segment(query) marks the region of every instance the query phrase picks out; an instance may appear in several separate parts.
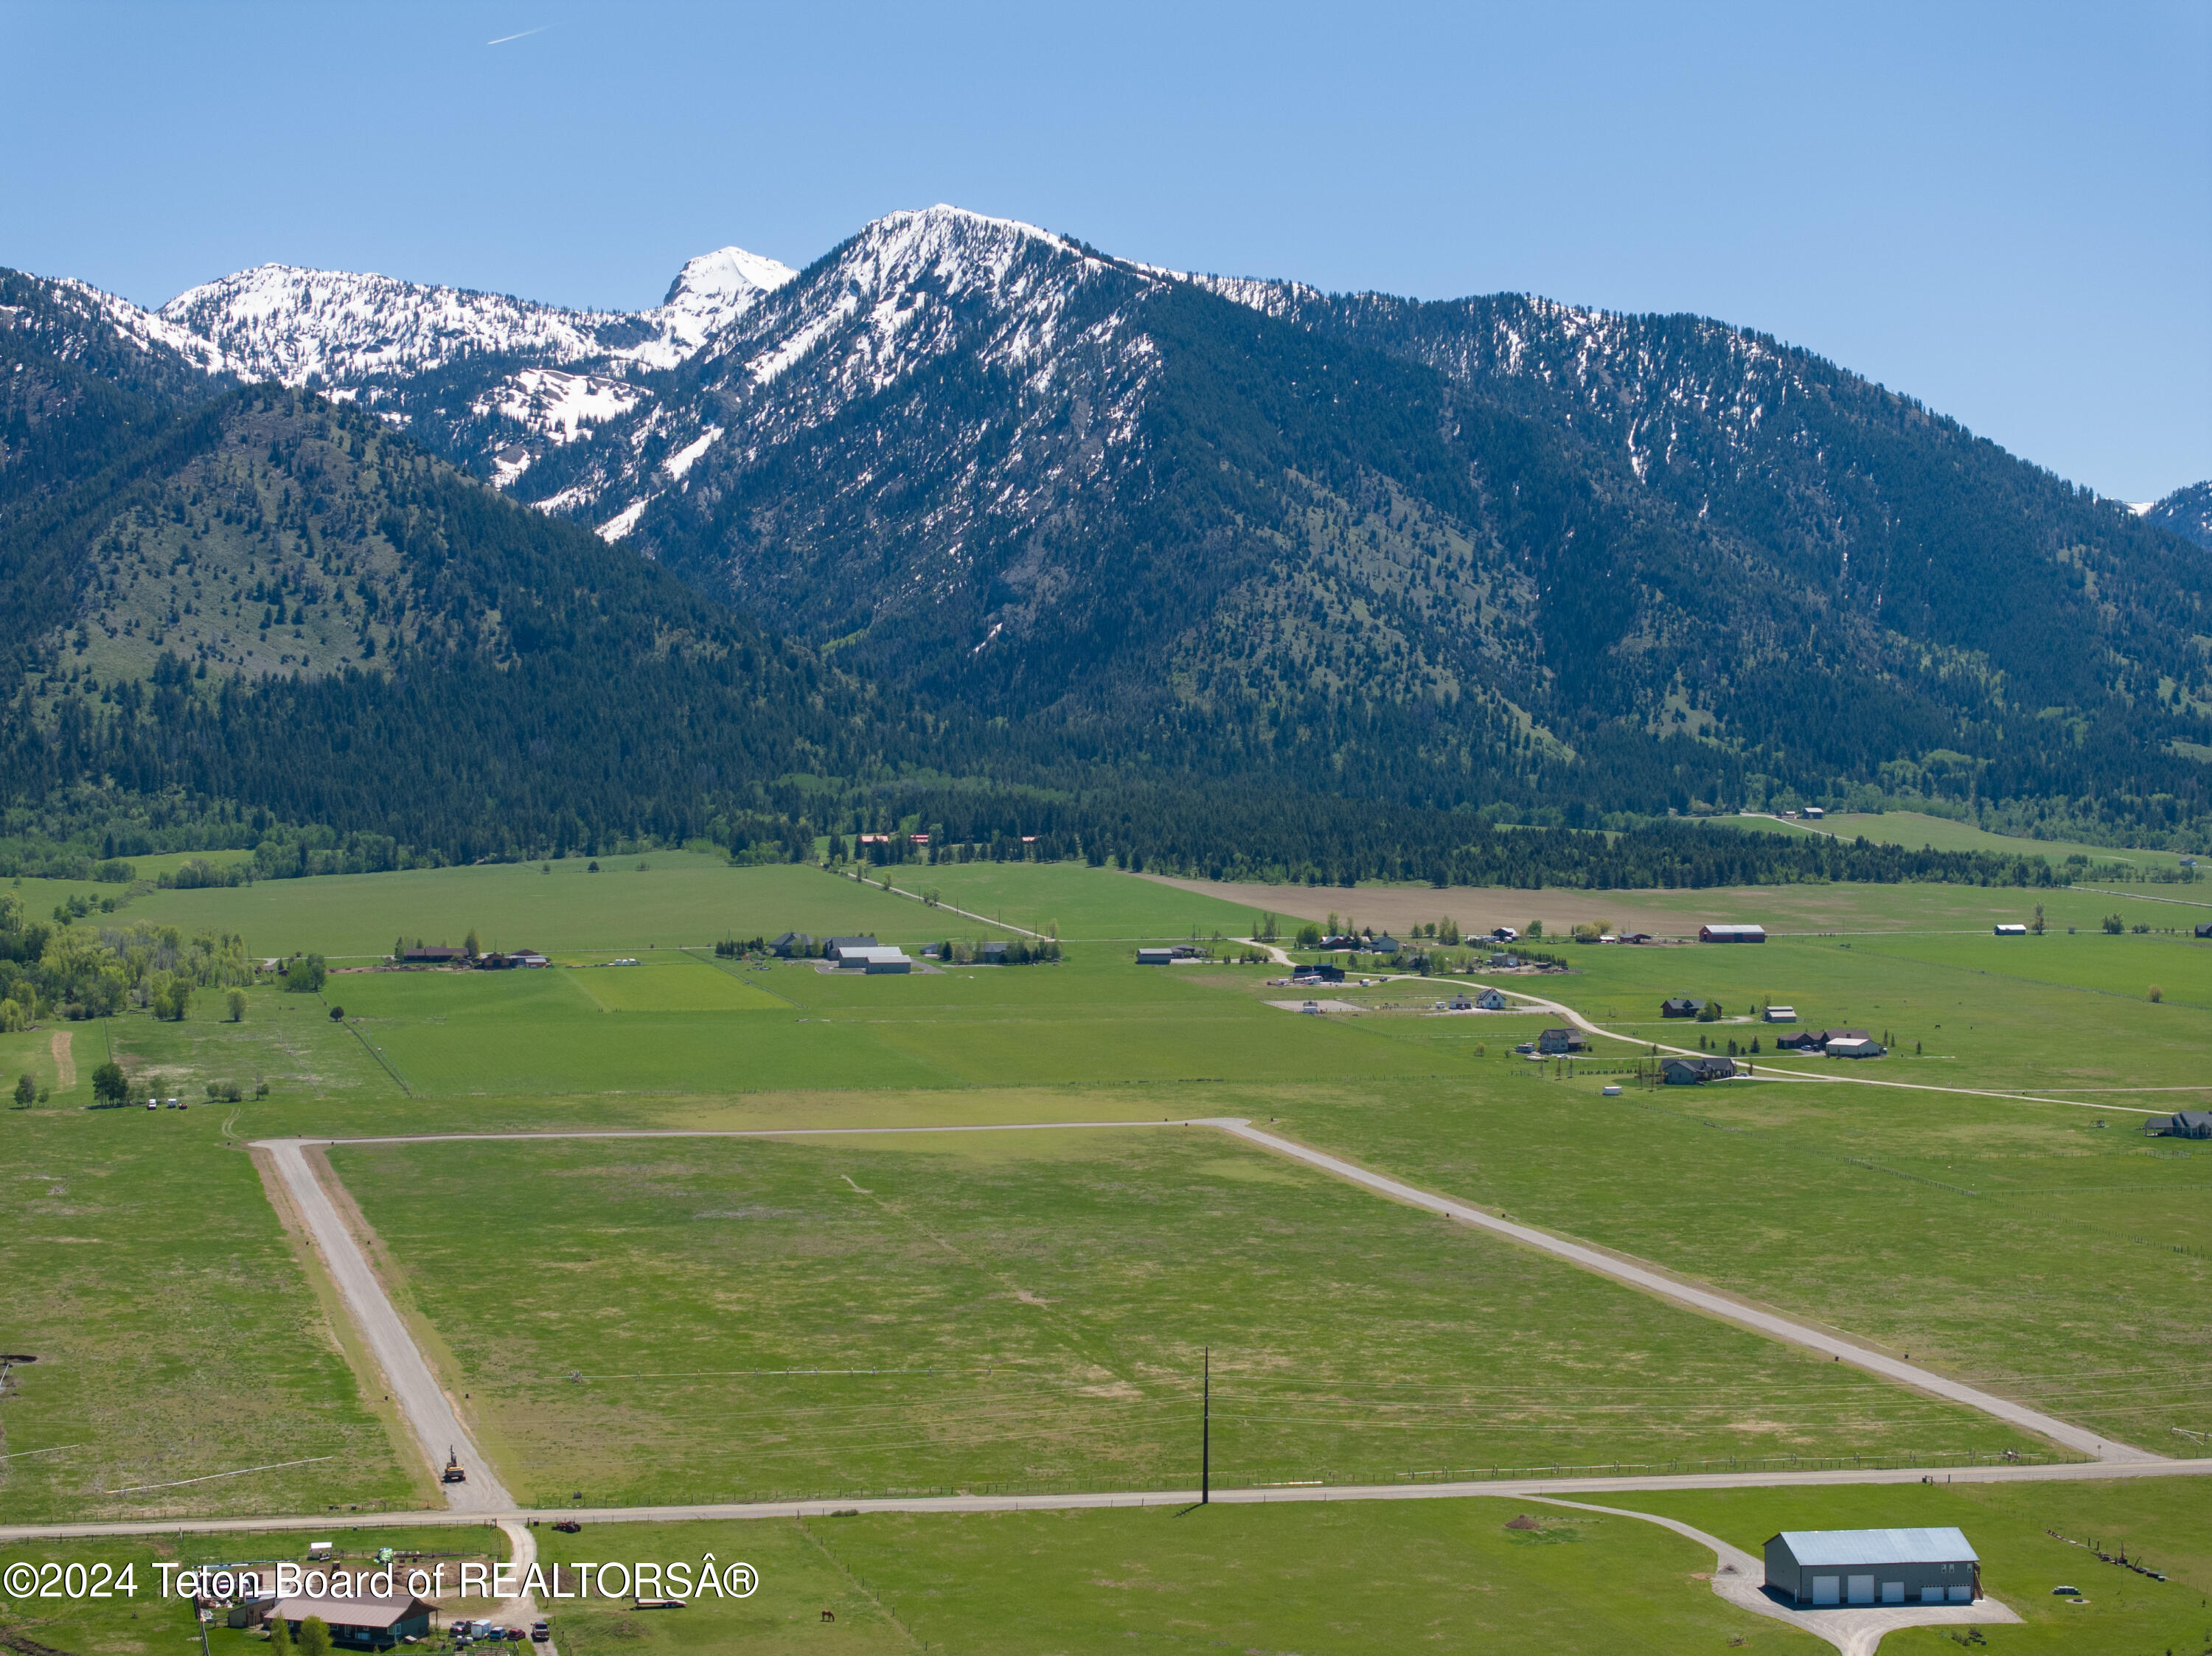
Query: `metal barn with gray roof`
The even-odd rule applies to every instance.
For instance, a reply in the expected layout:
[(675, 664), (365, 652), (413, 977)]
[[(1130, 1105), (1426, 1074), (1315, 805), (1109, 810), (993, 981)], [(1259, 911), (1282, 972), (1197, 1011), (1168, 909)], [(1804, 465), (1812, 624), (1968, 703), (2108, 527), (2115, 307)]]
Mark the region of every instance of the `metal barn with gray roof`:
[(1765, 1586), (1800, 1609), (1847, 1605), (1971, 1604), (1981, 1597), (1978, 1557), (1959, 1528), (1941, 1527), (1782, 1532), (1765, 1544)]

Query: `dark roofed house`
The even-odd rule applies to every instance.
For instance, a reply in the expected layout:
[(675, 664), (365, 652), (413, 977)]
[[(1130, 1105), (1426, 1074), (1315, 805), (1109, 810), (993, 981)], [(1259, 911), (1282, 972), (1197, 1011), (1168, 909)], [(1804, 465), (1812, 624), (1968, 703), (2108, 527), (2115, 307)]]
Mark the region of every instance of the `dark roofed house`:
[(811, 946), (814, 941), (811, 935), (787, 931), (775, 938), (769, 945), (770, 952), (781, 958), (791, 958), (796, 955), (804, 955)]
[(1705, 1056), (1670, 1056), (1662, 1062), (1662, 1079), (1666, 1084), (1684, 1085), (1702, 1084), (1709, 1081), (1733, 1077), (1737, 1072), (1734, 1060), (1725, 1057)]
[(1547, 1055), (1554, 1055), (1585, 1050), (1586, 1043), (1581, 1031), (1569, 1028), (1553, 1028), (1540, 1032), (1536, 1043), (1539, 1052)]
[(2150, 1130), (2162, 1136), (2197, 1139), (2212, 1138), (2212, 1112), (2183, 1110), (2170, 1116), (2152, 1118), (2151, 1124), (2163, 1122), (2163, 1125), (2148, 1125)]
[(2212, 923), (2199, 923), (2195, 927), (2195, 936), (2198, 938), (2212, 938)]
[(416, 946), (406, 949), (400, 958), (404, 963), (447, 964), (463, 958), (465, 952), (461, 948), (441, 946)]
[(1982, 1597), (1978, 1556), (1957, 1527), (1780, 1532), (1765, 1544), (1765, 1587), (1800, 1609), (1854, 1605), (1968, 1604)]
[(976, 958), (982, 962), (1004, 964), (1009, 951), (1009, 944), (1006, 941), (994, 940), (982, 943), (976, 951)]
[(1663, 1017), (1670, 1018), (1688, 1017), (1694, 1018), (1702, 1009), (1702, 1004), (1698, 1001), (1686, 997), (1674, 997), (1662, 1001), (1661, 1009)]
[(317, 1598), (301, 1596), (279, 1599), (270, 1614), (284, 1618), (295, 1641), (305, 1622), (313, 1617), (328, 1624), (333, 1644), (345, 1648), (381, 1650), (427, 1636), (434, 1607), (410, 1594), (385, 1598)]
[(1292, 984), (1323, 982), (1340, 983), (1345, 981), (1345, 968), (1331, 964), (1300, 965), (1295, 968), (1291, 980)]
[(1826, 1037), (1823, 1031), (1797, 1030), (1785, 1033), (1774, 1037), (1778, 1050), (1813, 1051), (1820, 1049)]
[(1365, 947), (1369, 952), (1388, 955), (1400, 953), (1401, 946), (1397, 940), (1386, 934), (1370, 939)]

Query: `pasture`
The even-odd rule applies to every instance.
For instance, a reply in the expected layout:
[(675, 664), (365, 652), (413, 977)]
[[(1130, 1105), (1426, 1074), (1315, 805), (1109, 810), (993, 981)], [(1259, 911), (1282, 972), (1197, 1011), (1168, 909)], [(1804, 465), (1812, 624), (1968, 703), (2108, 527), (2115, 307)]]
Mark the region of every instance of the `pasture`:
[(1784, 822), (1760, 815), (1706, 819), (1710, 824), (1754, 831), (1830, 834), (1847, 840), (1863, 837), (1874, 843), (1945, 851), (1986, 852), (2004, 856), (2042, 856), (2056, 866), (2077, 855), (2094, 864), (2118, 863), (2134, 870), (2179, 868), (2183, 852), (2103, 846), (2078, 841), (1996, 834), (1964, 821), (1910, 811), (1876, 813), (1831, 812), (1820, 822)]
[(1424, 885), (1297, 886), (1188, 881), (1146, 874), (1129, 877), (1241, 906), (1322, 922), (1328, 913), (1406, 938), (1410, 927), (1449, 918), (1471, 934), (1505, 924), (1523, 931), (1538, 919), (1554, 943), (1563, 943), (1575, 925), (1601, 922), (1661, 937), (1694, 937), (1700, 924), (1715, 921), (1763, 924), (1773, 933), (1842, 936), (1893, 931), (1986, 932), (1996, 922), (2028, 922), (2038, 902), (2045, 904), (2050, 925), (2094, 930), (2108, 913), (2164, 931), (2212, 920), (2212, 885), (2027, 888), (1932, 883), (1881, 884), (1845, 883), (1671, 890), (1608, 891), (1577, 889), (1438, 888)]
[[(1252, 935), (1263, 911), (1102, 867), (1077, 863), (981, 863), (902, 866), (884, 870), (901, 889), (925, 894), (934, 891), (945, 904), (1039, 932), (1053, 927), (1065, 939), (1136, 941)], [(954, 930), (972, 924), (948, 915)]]
[[(2155, 1450), (2212, 1429), (2211, 1154), (2134, 1134), (2135, 1111), (2205, 1102), (2212, 1081), (2212, 948), (2172, 932), (2106, 936), (2095, 919), (2118, 909), (2164, 926), (2190, 912), (2099, 895), (1949, 888), (1796, 888), (1764, 894), (1838, 935), (1784, 937), (1762, 947), (1560, 948), (1573, 974), (1513, 980), (1643, 1040), (1763, 1040), (1760, 1071), (2071, 1096), (2104, 1108), (1789, 1079), (1599, 1100), (1596, 1078), (1559, 1081), (1510, 1051), (1550, 1017), (1297, 1016), (1260, 968), (1138, 968), (1131, 944), (1072, 942), (1064, 963), (866, 978), (636, 945), (615, 925), (635, 894), (673, 890), (669, 913), (715, 893), (738, 933), (854, 927), (914, 943), (981, 929), (811, 868), (736, 869), (655, 852), (648, 864), (441, 870), (183, 893), (218, 930), (247, 924), (223, 904), (270, 901), (303, 948), (353, 931), (380, 953), (399, 930), (645, 963), (506, 974), (334, 972), (320, 997), (256, 987), (237, 1025), (204, 993), (180, 1024), (143, 1015), (0, 1037), (0, 1066), (55, 1089), (45, 1107), (1, 1115), (0, 1166), (27, 1220), (0, 1236), (10, 1327), (44, 1357), (0, 1406), (1, 1453), (89, 1442), (94, 1450), (0, 1461), (0, 1506), (65, 1517), (118, 1509), (121, 1485), (161, 1483), (161, 1511), (268, 1511), (331, 1493), (372, 1505), (416, 1491), (305, 1262), (292, 1255), (240, 1144), (246, 1137), (609, 1125), (890, 1125), (1245, 1114), (1404, 1177), (1776, 1305)], [(440, 1299), (435, 1329), (463, 1356), (496, 1330), (483, 1402), (495, 1454), (614, 1500), (595, 1468), (633, 1456), (650, 1484), (725, 1490), (997, 1478), (1108, 1482), (1175, 1471), (1188, 1347), (1214, 1344), (1247, 1391), (1303, 1340), (1322, 1341), (1325, 1405), (1216, 1422), (1223, 1479), (1441, 1470), (1465, 1436), (1416, 1411), (1367, 1409), (1340, 1361), (1373, 1313), (1405, 1374), (1464, 1371), (1496, 1465), (1589, 1444), (1591, 1457), (1818, 1452), (1815, 1443), (1942, 1448), (1916, 1422), (1814, 1390), (1778, 1349), (1697, 1323), (1701, 1347), (1573, 1290), (1543, 1289), (1526, 1328), (1480, 1242), (1358, 1195), (1127, 1160), (1111, 1141), (1000, 1168), (878, 1144), (888, 1189), (971, 1257), (933, 1277), (906, 1256), (883, 1280), (911, 1301), (825, 1324), (868, 1367), (942, 1330), (980, 1329), (1009, 1355), (979, 1389), (820, 1395), (795, 1376), (763, 1392), (774, 1454), (683, 1456), (690, 1424), (728, 1400), (702, 1379), (669, 1398), (575, 1382), (574, 1319), (483, 1324)], [(626, 1345), (725, 1366), (771, 1366), (758, 1343), (804, 1347), (787, 1319), (744, 1330), (640, 1319), (785, 1221), (692, 1217), (756, 1204), (732, 1192), (655, 1217), (631, 1198), (688, 1172), (631, 1178), (629, 1151), (568, 1146), (611, 1168), (602, 1192), (580, 1162), (544, 1178), (493, 1146), (469, 1202), (425, 1162), (426, 1198), (398, 1199), (431, 1295), (465, 1294), (464, 1256), (573, 1286), (603, 1246), (641, 1297), (586, 1301)], [(1020, 1391), (1019, 1288), (1051, 1302), (1139, 1376), (1126, 1422)], [(1103, 870), (970, 864), (1010, 919), (1164, 926), (1117, 903), (1170, 887)], [(1656, 1003), (1675, 992), (1719, 998), (1733, 1020), (1763, 997), (1796, 1004), (1802, 1022), (1888, 1031), (1901, 1050), (1877, 1065), (1771, 1059), (1769, 1027), (1660, 1021)], [(882, 1213), (787, 1268), (806, 1306), (873, 1292), (869, 1238), (932, 1252)], [(92, 1067), (112, 1050), (138, 1089), (193, 1101), (190, 1113), (86, 1113)], [(1553, 1399), (1649, 1394), (1650, 1410), (1523, 1412), (1503, 1389), (1523, 1368)], [(845, 1406), (919, 1411), (904, 1448), (837, 1435)], [(264, 1463), (258, 1443), (297, 1415), (307, 1467), (184, 1483)], [(1966, 910), (2014, 913), (2041, 894), (2053, 933), (1997, 940)], [(500, 904), (531, 920), (539, 887), (574, 897), (580, 919), (495, 934)], [(432, 890), (478, 894), (437, 932), (395, 918)], [(1711, 918), (1759, 918), (1700, 893), (1636, 897)], [(1283, 1299), (1275, 1260), (1314, 1274), (1312, 1311)], [(268, 1096), (212, 1107), (205, 1083), (266, 1083)], [(1153, 1263), (1092, 1288), (1084, 1264), (1126, 1255)], [(1214, 1267), (1247, 1296), (1206, 1328)], [(1443, 986), (1402, 982), (1363, 998), (1425, 1004)], [(1682, 1374), (1732, 1410), (1678, 1403)], [(950, 1168), (928, 1192), (908, 1189), (917, 1166)], [(1237, 912), (1289, 912), (1286, 889)], [(1314, 893), (1343, 909), (1384, 893)], [(580, 1234), (562, 1222), (580, 1199), (594, 1217)], [(1881, 1408), (1934, 1406), (1881, 1390)]]
[(9, 1221), (0, 1230), (6, 1350), (37, 1357), (11, 1372), (0, 1410), (0, 1506), (10, 1520), (282, 1511), (422, 1499), (424, 1481), (404, 1469), (388, 1441), (379, 1395), (358, 1383), (301, 1255), (292, 1247), (244, 1148), (227, 1139), (222, 1112), (46, 1110), (9, 1113), (0, 1140), (0, 1186)]
[(791, 928), (823, 935), (879, 931), (894, 941), (933, 935), (919, 904), (803, 864), (732, 868), (721, 855), (660, 850), (630, 858), (601, 857), (595, 874), (586, 858), (259, 882), (251, 886), (147, 893), (129, 905), (128, 919), (176, 925), (188, 933), (210, 928), (240, 931), (257, 955), (317, 952), (336, 960), (386, 957), (398, 937), (459, 946), (473, 928), (487, 949), (642, 954), (649, 948), (704, 947), (725, 937), (772, 936)]
[[(625, 1504), (960, 1489), (1150, 1488), (1194, 1481), (1200, 1352), (1213, 1352), (1213, 1475), (1224, 1483), (1392, 1481), (1451, 1470), (1682, 1462), (1732, 1456), (1941, 1456), (2035, 1447), (2003, 1426), (1674, 1308), (1199, 1129), (1175, 1126), (810, 1142), (705, 1140), (356, 1145), (331, 1152), (419, 1317), (437, 1331), (487, 1449), (525, 1501)], [(507, 1189), (533, 1193), (526, 1205), (469, 1198)]]
[[(763, 1588), (746, 1602), (696, 1601), (679, 1617), (634, 1613), (621, 1605), (559, 1610), (552, 1628), (562, 1649), (581, 1656), (653, 1655), (699, 1648), (971, 1651), (1009, 1655), (1115, 1649), (1400, 1653), (1409, 1647), (1482, 1656), (1741, 1650), (1776, 1656), (1814, 1656), (1830, 1647), (1721, 1602), (1706, 1586), (1711, 1552), (1652, 1524), (1490, 1500), (1103, 1511), (767, 1520), (745, 1526), (672, 1525), (542, 1536), (547, 1558), (653, 1557), (744, 1556), (763, 1570)], [(1504, 1523), (1523, 1511), (1543, 1514), (1537, 1532), (1507, 1531)]]

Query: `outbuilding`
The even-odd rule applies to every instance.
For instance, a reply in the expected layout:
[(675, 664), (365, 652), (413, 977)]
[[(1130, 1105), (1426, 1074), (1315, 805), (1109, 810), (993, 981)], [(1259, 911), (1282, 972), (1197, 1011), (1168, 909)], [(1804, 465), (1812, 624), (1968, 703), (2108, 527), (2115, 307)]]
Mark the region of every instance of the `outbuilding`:
[(1139, 947), (1136, 955), (1137, 964), (1153, 965), (1164, 966), (1172, 965), (1176, 957), (1175, 949), (1164, 947)]
[(1698, 941), (1707, 943), (1763, 943), (1767, 938), (1762, 925), (1710, 924), (1699, 926)]
[[(1319, 983), (1342, 983), (1346, 978), (1345, 968), (1333, 964), (1322, 963), (1296, 967), (1291, 980), (1292, 986)], [(1145, 952), (1140, 950), (1140, 960)], [(1171, 963), (1167, 961), (1157, 963)]]
[(2008, 937), (2025, 936), (2028, 934), (2028, 929), (2026, 925), (2018, 923), (2000, 923), (1994, 925), (1993, 930), (1995, 935), (2000, 937)]
[(842, 961), (844, 951), (850, 949), (869, 949), (880, 947), (878, 937), (873, 935), (831, 937), (826, 940), (823, 948), (823, 956), (830, 960)]
[(842, 949), (836, 959), (838, 970), (860, 970), (867, 974), (903, 974), (912, 972), (913, 961), (900, 948), (894, 946), (879, 946), (872, 948), (849, 947)]
[(367, 1597), (345, 1598), (295, 1597), (280, 1599), (269, 1615), (284, 1619), (295, 1642), (304, 1623), (311, 1617), (321, 1619), (329, 1628), (333, 1645), (346, 1648), (377, 1650), (393, 1648), (404, 1640), (417, 1640), (428, 1635), (434, 1607), (411, 1594), (381, 1598)]
[(1788, 1023), (1796, 1022), (1797, 1015), (1792, 1006), (1770, 1003), (1762, 1014), (1764, 1022), (1770, 1023)]
[(1856, 1059), (1879, 1058), (1886, 1055), (1886, 1049), (1877, 1041), (1864, 1034), (1842, 1035), (1832, 1034), (1824, 1047), (1826, 1057)]
[(1956, 1527), (1779, 1532), (1765, 1546), (1765, 1587), (1801, 1609), (1844, 1605), (1966, 1604), (1981, 1598), (1978, 1556)]
[(2168, 1116), (2153, 1117), (2146, 1122), (2146, 1130), (2159, 1136), (2198, 1139), (2212, 1138), (2212, 1113), (2185, 1110)]

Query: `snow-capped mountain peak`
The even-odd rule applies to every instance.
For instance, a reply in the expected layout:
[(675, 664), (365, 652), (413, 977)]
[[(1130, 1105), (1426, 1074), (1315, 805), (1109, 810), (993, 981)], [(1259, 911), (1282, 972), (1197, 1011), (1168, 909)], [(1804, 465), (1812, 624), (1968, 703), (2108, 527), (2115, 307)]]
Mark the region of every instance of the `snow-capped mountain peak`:
[(797, 272), (779, 261), (730, 246), (690, 259), (681, 269), (661, 306), (644, 314), (647, 320), (659, 325), (669, 341), (682, 349), (672, 361), (652, 361), (648, 366), (672, 367), (770, 293), (791, 281)]

